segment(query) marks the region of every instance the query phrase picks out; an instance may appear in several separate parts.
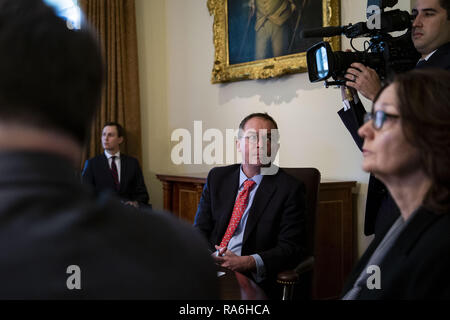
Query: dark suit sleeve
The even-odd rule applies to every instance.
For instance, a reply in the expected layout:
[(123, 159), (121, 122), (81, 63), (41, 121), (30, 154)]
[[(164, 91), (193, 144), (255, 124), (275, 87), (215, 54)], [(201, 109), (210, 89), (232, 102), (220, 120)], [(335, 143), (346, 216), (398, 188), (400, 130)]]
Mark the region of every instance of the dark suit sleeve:
[(405, 300), (422, 300), (426, 299), (431, 300), (450, 300), (450, 283), (447, 279), (450, 268), (450, 256), (448, 253), (449, 245), (445, 245), (441, 246), (442, 239), (448, 239), (448, 233), (446, 234), (436, 235), (434, 243), (428, 243), (429, 248), (420, 255), (418, 255), (415, 262), (416, 266), (409, 275), (407, 286), (404, 291), (406, 294)]
[(95, 181), (92, 166), (92, 164), (90, 160), (86, 160), (85, 163), (85, 165), (82, 172), (82, 181), (84, 184), (88, 184), (94, 186), (95, 188)]
[(360, 100), (358, 103), (352, 105), (350, 109), (345, 112), (342, 108), (338, 113), (338, 114), (349, 132), (352, 136), (359, 149), (362, 150), (363, 143), (363, 139), (358, 135), (358, 131), (360, 127), (364, 124), (364, 117), (366, 110)]
[(133, 194), (133, 199), (134, 201), (138, 201), (139, 203), (148, 204), (149, 200), (149, 197), (145, 183), (142, 171), (139, 165), (139, 163), (136, 158), (135, 161), (135, 188)]
[[(210, 179), (211, 171), (208, 175), (207, 180), (204, 186), (200, 201), (197, 210), (194, 222), (194, 226), (209, 242), (212, 231), (214, 227), (212, 216), (211, 202), (210, 191)], [(210, 249), (214, 250), (213, 244), (209, 243)]]
[(295, 267), (305, 256), (306, 238), (305, 227), (306, 223), (305, 218), (305, 211), (306, 205), (304, 184), (296, 183), (290, 190), (280, 216), (279, 230), (276, 245), (272, 248), (268, 250), (260, 252), (255, 252), (260, 255), (264, 262), (267, 274), (269, 277), (280, 271)]

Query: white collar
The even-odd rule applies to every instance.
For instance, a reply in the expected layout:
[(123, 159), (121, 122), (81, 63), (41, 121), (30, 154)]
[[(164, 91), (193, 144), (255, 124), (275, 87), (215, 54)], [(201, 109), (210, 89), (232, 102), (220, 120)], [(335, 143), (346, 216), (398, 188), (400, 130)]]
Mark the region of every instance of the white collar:
[(428, 61), (428, 60), (437, 50), (438, 49), (435, 50), (426, 56), (423, 60)]
[(253, 178), (248, 178), (243, 171), (242, 166), (241, 164), (240, 169), (239, 186), (240, 189), (242, 185), (243, 185), (246, 180), (253, 180), (256, 184), (258, 187), (261, 182), (263, 178), (263, 175), (259, 174), (252, 177)]
[(120, 159), (120, 151), (119, 151), (115, 154), (111, 154), (107, 151), (105, 150), (104, 152), (106, 157), (108, 158), (106, 159), (109, 159), (114, 156), (118, 159)]

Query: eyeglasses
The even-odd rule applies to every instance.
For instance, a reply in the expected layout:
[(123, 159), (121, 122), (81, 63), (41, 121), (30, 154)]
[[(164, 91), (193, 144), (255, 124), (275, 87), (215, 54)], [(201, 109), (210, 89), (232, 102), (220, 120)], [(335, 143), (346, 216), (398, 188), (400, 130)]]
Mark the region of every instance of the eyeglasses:
[(243, 136), (243, 138), (247, 140), (251, 143), (256, 143), (260, 140), (265, 141), (268, 143), (270, 143), (272, 139), (272, 137), (270, 135), (264, 136), (259, 137), (258, 135), (249, 135), (247, 136)]
[(382, 128), (385, 122), (388, 118), (396, 119), (401, 117), (398, 115), (390, 114), (385, 112), (381, 110), (374, 112), (369, 112), (364, 115), (364, 123), (366, 123), (371, 120), (373, 120), (372, 125), (374, 129), (379, 130)]

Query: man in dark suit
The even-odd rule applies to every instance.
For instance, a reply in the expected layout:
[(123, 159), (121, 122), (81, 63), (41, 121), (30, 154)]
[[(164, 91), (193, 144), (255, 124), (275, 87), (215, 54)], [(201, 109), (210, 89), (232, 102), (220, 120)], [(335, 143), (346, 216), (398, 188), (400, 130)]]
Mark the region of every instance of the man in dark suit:
[(102, 143), (104, 150), (104, 154), (95, 157), (86, 161), (82, 174), (82, 179), (84, 183), (89, 184), (93, 186), (97, 194), (99, 194), (104, 191), (109, 191), (118, 195), (126, 205), (130, 205), (135, 207), (148, 206), (149, 196), (145, 184), (142, 172), (137, 159), (120, 153), (120, 146), (123, 142), (124, 136), (124, 130), (120, 124), (114, 122), (110, 122), (104, 125), (102, 132)]
[(144, 215), (134, 209), (122, 206), (115, 198), (105, 194), (99, 198), (81, 183), (75, 172), (80, 160), (84, 143), (100, 98), (104, 71), (101, 52), (97, 44), (97, 39), (87, 27), (80, 30), (69, 30), (65, 21), (41, 0), (0, 0), (0, 163), (0, 299), (214, 299), (218, 297), (216, 285), (216, 271), (205, 242), (191, 227), (182, 224), (168, 215), (150, 212)]
[(294, 178), (271, 164), (277, 152), (278, 145), (277, 124), (269, 115), (261, 113), (249, 115), (241, 122), (237, 145), (243, 156), (242, 165), (234, 165), (212, 169), (209, 174), (199, 204), (194, 225), (206, 238), (217, 264), (225, 268), (244, 273), (254, 278), (266, 292), (270, 298), (276, 298), (277, 291), (275, 277), (278, 272), (295, 266), (301, 259), (304, 254), (305, 237), (304, 228), (304, 214), (305, 210), (304, 185)]
[[(421, 56), (416, 68), (438, 68), (450, 71), (450, 0), (417, 0), (411, 14), (415, 16), (412, 31), (412, 40), (415, 47)], [(346, 84), (352, 91), (342, 92), (344, 107), (338, 113), (347, 128), (360, 149), (362, 148), (363, 141), (356, 132), (362, 124), (366, 111), (354, 89), (367, 98), (373, 101), (381, 86), (380, 81), (376, 71), (359, 63), (354, 63), (347, 71)], [(371, 175), (369, 182), (365, 217), (364, 234), (369, 235), (373, 234), (380, 236), (396, 220), (400, 213), (384, 184)], [(354, 101), (350, 105), (346, 100)]]

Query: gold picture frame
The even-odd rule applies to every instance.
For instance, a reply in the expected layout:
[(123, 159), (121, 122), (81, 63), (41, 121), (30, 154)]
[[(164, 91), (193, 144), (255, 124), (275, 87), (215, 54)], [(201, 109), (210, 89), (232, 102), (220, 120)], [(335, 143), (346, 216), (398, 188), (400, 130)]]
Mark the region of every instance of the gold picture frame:
[[(241, 8), (243, 3), (251, 1), (252, 0), (208, 0), (207, 4), (210, 15), (214, 15), (213, 36), (215, 51), (215, 56), (211, 82), (215, 84), (234, 81), (254, 79), (264, 79), (282, 76), (283, 75), (303, 72), (307, 72), (306, 54), (306, 50), (300, 52), (263, 59), (240, 62), (233, 57), (237, 62), (230, 63), (229, 10), (229, 3), (231, 7), (236, 1), (240, 1)], [(329, 26), (340, 26), (340, 0), (322, 0), (321, 15), (322, 13), (322, 27)], [(248, 22), (240, 25), (246, 25), (240, 35), (242, 37), (239, 54), (248, 43), (251, 43), (247, 37), (247, 32), (255, 30), (250, 24), (250, 16), (249, 14)], [(330, 38), (323, 38), (323, 40), (329, 42), (334, 51), (339, 50), (341, 46), (340, 37), (334, 37)], [(317, 6), (320, 0), (308, 0), (312, 3)], [(296, 23), (295, 32), (301, 18), (299, 16)], [(315, 13), (320, 15), (320, 12), (313, 11)], [(304, 0), (303, 5), (309, 1)], [(292, 39), (290, 49), (294, 41)], [(309, 11), (305, 11), (307, 15)], [(311, 13), (309, 16), (311, 20)]]

